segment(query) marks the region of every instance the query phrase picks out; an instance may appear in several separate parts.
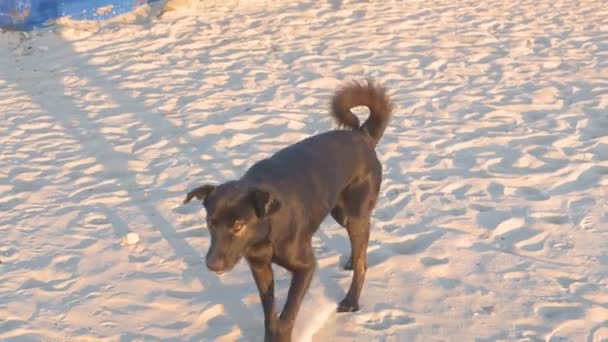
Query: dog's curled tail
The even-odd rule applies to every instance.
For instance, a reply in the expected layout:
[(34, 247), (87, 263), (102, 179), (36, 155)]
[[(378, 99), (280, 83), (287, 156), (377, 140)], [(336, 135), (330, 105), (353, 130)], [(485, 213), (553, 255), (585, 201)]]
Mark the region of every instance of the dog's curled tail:
[[(367, 80), (367, 82), (353, 82), (338, 90), (335, 94), (331, 102), (331, 114), (337, 122), (338, 126), (345, 127), (355, 130), (359, 130), (373, 139), (375, 146), (379, 142), (382, 136), (390, 118), (393, 106), (384, 88), (375, 84), (373, 80)], [(370, 114), (367, 120), (361, 126), (357, 116), (350, 109), (357, 106), (364, 106), (368, 107)]]

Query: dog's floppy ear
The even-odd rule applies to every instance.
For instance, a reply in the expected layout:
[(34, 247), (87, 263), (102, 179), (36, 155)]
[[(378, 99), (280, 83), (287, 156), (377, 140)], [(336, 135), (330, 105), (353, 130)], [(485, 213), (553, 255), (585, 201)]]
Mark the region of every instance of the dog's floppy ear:
[(199, 200), (205, 200), (211, 192), (215, 189), (215, 185), (204, 185), (194, 189), (187, 193), (187, 195), (183, 202), (183, 204), (185, 204), (191, 201), (191, 199), (195, 197)]
[(263, 218), (271, 215), (278, 211), (281, 207), (281, 203), (273, 196), (267, 191), (258, 189), (255, 189), (250, 192), (251, 198), (253, 202), (254, 209), (258, 218)]

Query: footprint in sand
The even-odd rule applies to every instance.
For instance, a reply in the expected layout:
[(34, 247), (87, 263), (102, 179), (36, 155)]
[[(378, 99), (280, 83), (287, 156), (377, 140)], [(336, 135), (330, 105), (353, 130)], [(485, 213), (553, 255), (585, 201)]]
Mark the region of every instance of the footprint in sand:
[(427, 233), (422, 233), (411, 239), (401, 242), (391, 243), (387, 246), (394, 252), (398, 254), (402, 254), (406, 255), (419, 253), (425, 250), (429, 247), (436, 241), (442, 237), (447, 232), (438, 230)]
[(597, 203), (593, 198), (586, 197), (570, 202), (568, 207), (570, 213), (571, 219), (575, 224), (579, 224), (581, 220), (585, 217), (586, 213)]
[(527, 200), (532, 201), (544, 201), (549, 199), (550, 197), (542, 191), (538, 189), (531, 187), (520, 187), (515, 190), (515, 195), (519, 196)]
[(421, 264), (428, 267), (446, 264), (450, 261), (449, 260), (446, 256), (446, 258), (444, 258), (424, 257), (420, 259)]
[(556, 280), (559, 285), (563, 288), (565, 289), (569, 289), (572, 284), (579, 283), (584, 283), (585, 279), (584, 278), (578, 279), (573, 278), (564, 276), (560, 277), (557, 277)]
[(473, 206), (471, 207), (479, 212), (476, 218), (477, 224), (481, 227), (491, 230), (495, 229), (502, 222), (512, 217), (511, 213), (507, 211), (503, 211), (495, 209), (490, 207), (480, 206)]
[(101, 226), (102, 226), (106, 225), (111, 223), (110, 222), (106, 216), (100, 213), (89, 213), (84, 217), (82, 226), (83, 228), (92, 229), (97, 229)]
[(361, 320), (360, 325), (367, 329), (379, 331), (384, 331), (392, 327), (397, 326), (401, 326), (410, 324), (416, 321), (415, 319), (408, 316), (403, 312), (399, 310), (391, 309), (386, 309), (359, 316), (358, 320)]
[(489, 193), (493, 201), (498, 201), (502, 200), (504, 196), (504, 192), (505, 188), (504, 185), (494, 182), (492, 182), (487, 188), (487, 192)]
[(526, 221), (522, 218), (509, 218), (498, 225), (492, 233), (491, 237), (496, 244), (507, 247), (512, 246), (529, 251), (533, 251), (541, 249), (544, 243), (545, 237), (542, 232), (532, 229), (526, 227)]
[(561, 225), (569, 223), (570, 219), (567, 215), (563, 215), (562, 213), (550, 212), (544, 212), (540, 211), (535, 213), (531, 214), (531, 217), (536, 220), (542, 221), (542, 222), (554, 225)]
[(462, 281), (458, 279), (452, 278), (440, 277), (435, 280), (435, 281), (437, 285), (441, 288), (445, 290), (451, 290), (456, 288), (462, 284)]
[(545, 303), (541, 304), (535, 308), (535, 314), (545, 321), (552, 322), (560, 322), (568, 320), (573, 320), (581, 318), (585, 316), (585, 311), (583, 307), (579, 305), (573, 304)]

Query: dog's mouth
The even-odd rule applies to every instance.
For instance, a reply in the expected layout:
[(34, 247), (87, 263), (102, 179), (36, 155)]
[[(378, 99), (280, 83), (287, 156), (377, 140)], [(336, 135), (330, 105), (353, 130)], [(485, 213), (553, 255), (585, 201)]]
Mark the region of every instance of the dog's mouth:
[(212, 258), (207, 261), (207, 269), (212, 272), (218, 275), (224, 274), (232, 270), (237, 264), (239, 259), (234, 260), (230, 258), (224, 258), (216, 259)]
[(234, 268), (234, 265), (226, 265), (222, 268), (214, 268), (216, 269), (210, 268), (208, 267), (209, 270), (217, 275), (222, 275), (230, 271)]

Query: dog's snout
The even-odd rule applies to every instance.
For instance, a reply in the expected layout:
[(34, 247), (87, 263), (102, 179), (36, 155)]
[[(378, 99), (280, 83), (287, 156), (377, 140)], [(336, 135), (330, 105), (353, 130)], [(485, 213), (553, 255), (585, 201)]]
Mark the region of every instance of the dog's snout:
[(207, 257), (206, 262), (207, 268), (212, 271), (219, 274), (223, 273), (225, 269), (225, 262), (223, 258), (213, 257)]

